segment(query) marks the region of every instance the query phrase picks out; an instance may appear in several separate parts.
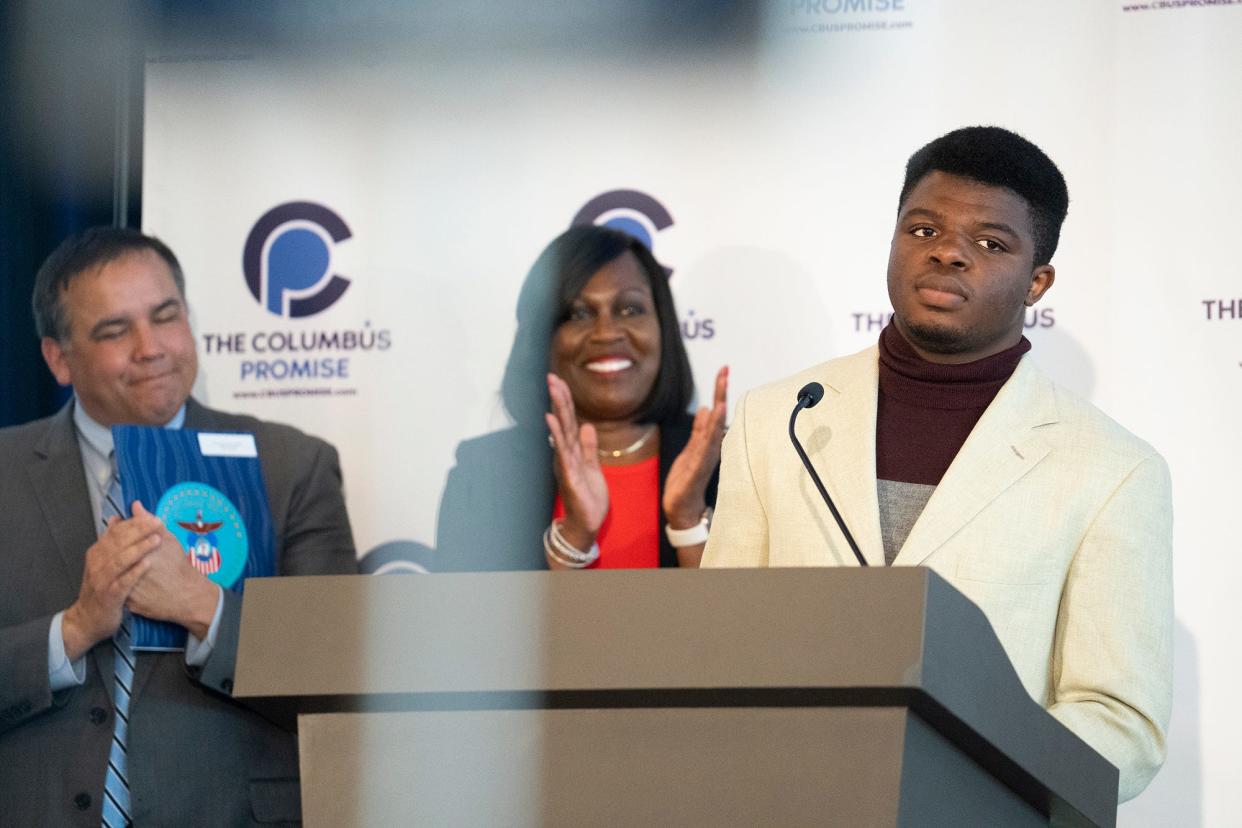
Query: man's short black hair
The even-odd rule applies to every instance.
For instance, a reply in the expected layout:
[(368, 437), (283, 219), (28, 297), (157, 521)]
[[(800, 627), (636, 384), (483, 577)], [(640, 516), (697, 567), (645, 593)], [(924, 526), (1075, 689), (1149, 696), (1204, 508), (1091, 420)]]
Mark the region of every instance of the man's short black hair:
[(37, 332), (40, 337), (63, 341), (69, 334), (61, 296), (75, 277), (89, 270), (103, 266), (125, 255), (146, 250), (154, 251), (167, 263), (181, 298), (185, 299), (184, 274), (175, 255), (162, 241), (134, 229), (98, 225), (66, 238), (48, 257), (37, 272), (32, 301), (32, 308)]
[(899, 199), (899, 207), (918, 183), (933, 170), (970, 179), (986, 185), (1005, 187), (1026, 201), (1030, 211), (1034, 237), (1034, 267), (1049, 264), (1058, 244), (1061, 227), (1068, 211), (1069, 197), (1064, 177), (1048, 156), (1034, 144), (1016, 133), (995, 126), (973, 126), (955, 130), (932, 141), (914, 153), (907, 163), (905, 179)]

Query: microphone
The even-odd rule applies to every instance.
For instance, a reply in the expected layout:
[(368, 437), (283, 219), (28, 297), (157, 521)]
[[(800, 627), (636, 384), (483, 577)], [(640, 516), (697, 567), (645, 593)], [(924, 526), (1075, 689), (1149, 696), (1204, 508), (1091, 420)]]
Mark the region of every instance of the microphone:
[(812, 408), (821, 401), (825, 393), (822, 385), (817, 382), (809, 382), (798, 392), (796, 405), (791, 414), (789, 424), (789, 435), (794, 447), (850, 547), (861, 566), (869, 566), (856, 543), (795, 433), (795, 425), (798, 414), (804, 409)]

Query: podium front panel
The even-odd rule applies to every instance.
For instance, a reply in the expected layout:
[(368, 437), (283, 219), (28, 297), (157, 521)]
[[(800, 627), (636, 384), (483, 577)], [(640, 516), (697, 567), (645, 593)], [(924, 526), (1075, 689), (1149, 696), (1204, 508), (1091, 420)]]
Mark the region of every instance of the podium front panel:
[[(865, 570), (855, 568), (571, 573), (487, 573), (379, 578), (356, 576), (260, 579), (248, 584), (244, 600), (234, 695), (265, 714), (287, 723), (307, 714), (366, 714), (419, 729), (417, 744), (437, 746), (430, 756), (447, 756), (431, 725), (443, 714), (482, 728), (479, 745), (490, 744), (487, 728), (537, 725), (541, 733), (560, 734), (568, 722), (584, 722), (588, 733), (608, 722), (700, 721), (733, 733), (747, 717), (792, 717), (797, 708), (815, 712), (816, 728), (841, 721), (835, 710), (898, 709), (916, 716), (924, 729), (910, 736), (932, 757), (947, 743), (964, 763), (955, 778), (982, 768), (974, 796), (995, 785), (1066, 824), (1111, 826), (1115, 822), (1117, 770), (1028, 696), (982, 611), (931, 570), (908, 567)], [(969, 810), (941, 795), (952, 786), (896, 786), (889, 801), (909, 814), (916, 810), (950, 822), (974, 821)], [(817, 767), (825, 777), (853, 779), (832, 755), (814, 753), (814, 745), (840, 743), (840, 734), (825, 732), (795, 758), (772, 763), (773, 769)], [(826, 806), (810, 785), (795, 802), (798, 814)], [(706, 760), (687, 732), (685, 750), (667, 754), (681, 762)], [(302, 748), (310, 772), (332, 756), (308, 756)], [(556, 743), (573, 757), (573, 739), (562, 733)], [(709, 803), (730, 802), (731, 787), (716, 792)], [(538, 760), (568, 772), (556, 757)], [(1005, 824), (1022, 824), (1017, 813), (1005, 816)], [(470, 761), (487, 767), (486, 751)], [(309, 735), (314, 746), (325, 747), (322, 736)], [(767, 750), (759, 737), (748, 751)], [(902, 779), (931, 779), (930, 771)], [(390, 744), (379, 732), (374, 745)]]
[(648, 709), (433, 712), (310, 715), (301, 717), (303, 808), (306, 826), (360, 826), (390, 824), (546, 826), (615, 825), (876, 825), (964, 824), (1046, 825), (1034, 810), (902, 708), (876, 708)]

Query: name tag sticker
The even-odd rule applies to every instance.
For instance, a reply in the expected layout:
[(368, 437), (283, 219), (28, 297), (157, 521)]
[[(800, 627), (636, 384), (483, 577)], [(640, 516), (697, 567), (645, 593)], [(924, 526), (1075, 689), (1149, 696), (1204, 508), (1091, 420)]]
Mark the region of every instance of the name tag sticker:
[(248, 433), (198, 433), (199, 448), (203, 456), (246, 458), (257, 457), (257, 449), (254, 436)]

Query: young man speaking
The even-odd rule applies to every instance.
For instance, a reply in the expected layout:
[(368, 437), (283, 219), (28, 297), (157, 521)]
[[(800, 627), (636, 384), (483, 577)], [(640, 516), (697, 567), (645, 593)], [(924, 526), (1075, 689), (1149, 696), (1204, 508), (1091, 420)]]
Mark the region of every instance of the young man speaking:
[(895, 314), (876, 345), (752, 392), (742, 400), (725, 441), (715, 521), (701, 565), (719, 567), (856, 565), (855, 556), (812, 485), (787, 436), (788, 417), (802, 386), (814, 380), (825, 388), (823, 401), (798, 419), (814, 462), (868, 564), (931, 567), (984, 610), (1030, 696), (1119, 768), (1122, 801), (1141, 793), (1163, 761), (1171, 702), (1172, 614), (1170, 481), (1166, 464), (1155, 451), (1088, 403), (1060, 387), (1025, 358), (1032, 345), (1023, 335), (1024, 313), (1054, 285), (1052, 258), (1069, 203), (1065, 181), (1053, 162), (1031, 142), (1001, 128), (972, 127), (951, 132), (917, 151), (909, 160), (889, 256), (888, 290)]

